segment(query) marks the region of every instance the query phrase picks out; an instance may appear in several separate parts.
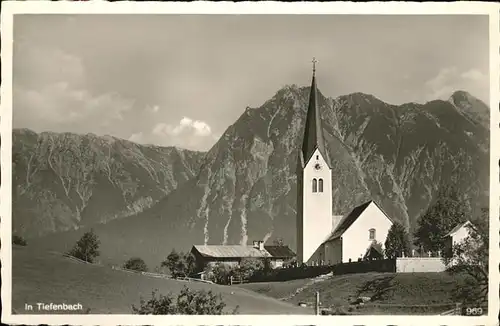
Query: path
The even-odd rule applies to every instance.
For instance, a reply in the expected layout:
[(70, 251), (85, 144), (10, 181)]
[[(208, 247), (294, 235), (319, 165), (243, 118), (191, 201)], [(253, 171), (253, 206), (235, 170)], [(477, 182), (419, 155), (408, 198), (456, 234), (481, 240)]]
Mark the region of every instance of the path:
[(306, 289), (314, 284), (325, 281), (327, 279), (334, 275), (331, 271), (330, 273), (318, 276), (318, 277), (313, 278), (308, 282), (302, 286), (298, 288), (297, 288), (295, 292), (285, 297), (279, 298), (279, 300), (285, 301), (290, 300), (297, 295)]

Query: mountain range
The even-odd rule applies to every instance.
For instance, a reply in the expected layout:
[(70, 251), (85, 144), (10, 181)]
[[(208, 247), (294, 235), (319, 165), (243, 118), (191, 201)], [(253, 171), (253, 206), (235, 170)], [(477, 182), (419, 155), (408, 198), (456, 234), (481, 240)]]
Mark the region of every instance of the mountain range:
[[(206, 153), (196, 152), (170, 147), (145, 146), (107, 136), (44, 133), (38, 134), (28, 130), (13, 130), (13, 232), (28, 238), (29, 242), (41, 248), (55, 250), (68, 250), (84, 231), (93, 228), (101, 239), (102, 261), (119, 263), (132, 256), (140, 256), (151, 266), (159, 264), (173, 248), (186, 251), (193, 244), (244, 244), (261, 239), (268, 241), (278, 237), (295, 249), (296, 183), (295, 167), (302, 136), (309, 88), (292, 85), (283, 88), (258, 108), (247, 108), (235, 123), (229, 126), (217, 143)], [(436, 100), (423, 104), (413, 103), (390, 105), (369, 94), (357, 93), (331, 98), (318, 94), (326, 143), (332, 167), (334, 215), (347, 214), (353, 207), (372, 199), (378, 202), (391, 217), (413, 230), (419, 217), (434, 200), (440, 185), (451, 185), (459, 189), (475, 210), (488, 205), (489, 187), (489, 106), (465, 92), (457, 90), (448, 101)]]

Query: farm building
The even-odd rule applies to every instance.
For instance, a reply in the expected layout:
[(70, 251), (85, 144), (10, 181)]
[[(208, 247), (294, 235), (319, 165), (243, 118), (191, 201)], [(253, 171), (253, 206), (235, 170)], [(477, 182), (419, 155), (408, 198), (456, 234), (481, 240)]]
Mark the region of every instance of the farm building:
[(263, 241), (254, 241), (252, 246), (246, 245), (194, 245), (191, 250), (192, 255), (195, 257), (196, 265), (198, 270), (203, 270), (206, 266), (221, 263), (234, 266), (238, 265), (242, 259), (248, 258), (269, 259), (273, 268), (278, 268), (282, 266), (284, 262), (295, 257), (295, 253), (287, 246), (265, 246)]

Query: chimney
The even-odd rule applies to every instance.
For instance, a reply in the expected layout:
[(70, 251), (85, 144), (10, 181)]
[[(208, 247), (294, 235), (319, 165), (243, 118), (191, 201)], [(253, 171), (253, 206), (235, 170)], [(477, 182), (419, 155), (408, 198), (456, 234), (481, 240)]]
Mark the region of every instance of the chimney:
[(253, 247), (256, 249), (260, 250), (264, 250), (264, 241), (253, 241)]

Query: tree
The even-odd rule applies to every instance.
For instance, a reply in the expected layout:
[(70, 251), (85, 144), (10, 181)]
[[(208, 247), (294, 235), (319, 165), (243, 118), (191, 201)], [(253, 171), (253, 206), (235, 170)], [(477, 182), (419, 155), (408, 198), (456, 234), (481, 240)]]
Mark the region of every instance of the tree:
[(181, 253), (183, 252), (177, 253), (174, 248), (171, 253), (167, 256), (166, 260), (161, 263), (161, 267), (167, 267), (174, 278), (182, 277), (186, 277), (190, 275), (194, 272), (195, 268), (195, 260), (193, 256), (189, 253)]
[(482, 214), (484, 218), (475, 220), (473, 225), (468, 225), (469, 236), (462, 241), (453, 245), (452, 252), (452, 256), (443, 258), (449, 274), (456, 275), (466, 275), (465, 283), (455, 289), (454, 296), (456, 300), (463, 303), (478, 304), (487, 302), (488, 292), (489, 247), (489, 240), (488, 213), (487, 209), (482, 209)]
[(97, 236), (92, 229), (85, 233), (75, 245), (68, 253), (70, 255), (74, 257), (85, 261), (91, 263), (93, 263), (96, 257), (100, 255), (99, 249), (100, 241)]
[[(175, 301), (171, 293), (157, 297), (157, 290), (152, 292), (152, 298), (146, 301), (142, 298), (140, 300), (140, 307), (131, 306), (134, 314), (147, 315), (172, 315), (176, 314), (193, 315), (219, 315), (224, 314), (224, 309), (226, 305), (222, 300), (221, 294), (217, 295), (210, 291), (200, 290), (194, 291), (185, 286), (180, 292)], [(233, 312), (234, 314), (238, 307)]]
[(143, 259), (142, 259), (138, 257), (133, 257), (128, 260), (125, 263), (123, 267), (124, 268), (129, 270), (133, 270), (141, 272), (147, 272), (148, 270), (147, 266)]
[(17, 235), (13, 235), (12, 238), (12, 244), (22, 246), (27, 246), (27, 244), (26, 240), (22, 237)]
[(234, 274), (242, 279), (248, 280), (249, 279), (253, 276), (256, 271), (259, 271), (264, 269), (264, 263), (261, 259), (255, 258), (243, 258), (240, 262), (239, 266), (234, 270)]
[(426, 251), (435, 251), (443, 250), (444, 241), (444, 236), (454, 227), (459, 224), (465, 222), (470, 210), (468, 203), (453, 187), (445, 186), (439, 190), (436, 201), (432, 204), (426, 212), (418, 221), (417, 229), (415, 233), (415, 245), (421, 247)]
[(233, 270), (231, 268), (228, 264), (221, 263), (217, 263), (213, 265), (208, 265), (205, 270), (206, 275), (207, 274), (208, 278), (213, 280), (215, 283), (220, 284), (228, 284), (230, 276), (233, 274)]
[(278, 246), (285, 246), (283, 238), (275, 238), (277, 239), (273, 240), (273, 245)]
[(385, 253), (386, 257), (393, 259), (397, 257), (401, 257), (403, 253), (409, 254), (408, 253), (410, 250), (410, 242), (408, 233), (402, 224), (396, 222), (390, 227), (385, 243)]

